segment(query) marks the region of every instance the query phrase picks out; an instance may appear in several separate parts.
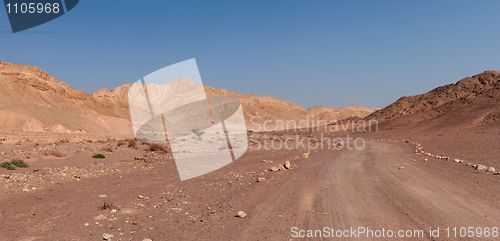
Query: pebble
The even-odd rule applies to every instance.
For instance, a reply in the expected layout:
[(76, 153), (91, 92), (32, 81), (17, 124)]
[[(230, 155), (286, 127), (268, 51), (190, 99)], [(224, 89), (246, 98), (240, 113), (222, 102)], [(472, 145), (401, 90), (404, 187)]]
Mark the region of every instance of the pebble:
[(95, 217), (94, 216), (94, 220), (100, 221), (103, 220), (107, 219), (107, 217), (105, 215), (101, 214), (99, 215)]
[(240, 210), (240, 211), (237, 212), (236, 217), (243, 218), (245, 218), (247, 215), (245, 212)]
[(103, 235), (103, 240), (111, 240), (111, 238), (115, 235), (111, 234), (105, 233)]
[(287, 160), (284, 165), (283, 165), (285, 169), (290, 169), (291, 168), (291, 164), (289, 160)]
[(476, 170), (480, 171), (484, 171), (488, 169), (489, 168), (481, 164), (477, 164), (475, 168)]

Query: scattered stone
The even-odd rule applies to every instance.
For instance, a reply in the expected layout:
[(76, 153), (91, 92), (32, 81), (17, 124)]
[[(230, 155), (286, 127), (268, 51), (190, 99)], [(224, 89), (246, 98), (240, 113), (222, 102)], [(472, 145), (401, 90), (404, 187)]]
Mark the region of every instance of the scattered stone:
[(401, 169), (400, 170), (405, 168), (405, 166), (401, 166), (397, 169)]
[(104, 233), (103, 236), (103, 240), (111, 240), (111, 237), (112, 239), (114, 235), (112, 234)]
[(103, 220), (107, 219), (107, 217), (105, 215), (101, 214), (99, 215), (95, 217), (94, 216), (94, 220), (100, 221)]
[(459, 163), (463, 163), (463, 160), (458, 159), (454, 159), (454, 162)]
[(123, 208), (120, 210), (120, 214), (124, 214), (129, 215), (135, 214), (138, 212), (134, 209), (130, 208)]
[(245, 212), (240, 210), (240, 211), (237, 212), (236, 217), (243, 218), (245, 218), (247, 215)]
[(99, 194), (98, 197), (101, 198), (105, 198), (108, 196), (105, 194)]
[(310, 157), (310, 153), (309, 152), (305, 152), (304, 154), (303, 152), (303, 157), (304, 159), (308, 159)]
[(153, 239), (145, 238), (141, 241), (153, 241), (151, 240)]
[(490, 167), (486, 170), (489, 172), (495, 173), (496, 171), (494, 167)]
[(149, 200), (150, 198), (146, 196), (140, 195), (138, 195), (138, 198), (144, 200)]
[(267, 163), (272, 163), (274, 161), (268, 160), (262, 160), (262, 162)]
[(291, 164), (289, 160), (287, 160), (283, 166), (285, 169), (290, 169), (291, 168)]
[(277, 167), (274, 166), (270, 168), (269, 171), (276, 172), (274, 171), (278, 171), (281, 170)]
[(257, 182), (262, 182), (266, 180), (266, 178), (264, 177), (258, 177), (257, 180)]
[(477, 164), (475, 167), (476, 170), (480, 171), (484, 171), (488, 169), (489, 168), (481, 164)]
[(90, 224), (89, 223), (85, 223), (84, 226), (89, 226)]

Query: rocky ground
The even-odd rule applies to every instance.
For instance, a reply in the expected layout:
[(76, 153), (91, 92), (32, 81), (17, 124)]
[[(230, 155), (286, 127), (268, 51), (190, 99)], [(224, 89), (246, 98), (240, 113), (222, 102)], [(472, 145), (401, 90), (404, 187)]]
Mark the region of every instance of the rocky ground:
[[(200, 177), (180, 182), (171, 153), (166, 149), (135, 141), (112, 139), (71, 142), (26, 142), (0, 145), (0, 160), (22, 159), (31, 166), (14, 170), (0, 169), (0, 240), (280, 240), (299, 239), (291, 236), (291, 227), (309, 228), (362, 226), (397, 228), (426, 228), (432, 226), (472, 225), (477, 226), (498, 226), (500, 214), (500, 175), (456, 162), (453, 153), (448, 154), (448, 160), (437, 158), (437, 152), (426, 149), (426, 144), (395, 137), (389, 138), (383, 134), (358, 134), (366, 137), (367, 145), (361, 150), (350, 149), (336, 141), (333, 149), (309, 150), (301, 148), (290, 150), (263, 150), (256, 147), (264, 143), (279, 140), (292, 143), (295, 133), (250, 133), (250, 149), (242, 158), (223, 168)], [(299, 134), (308, 144), (317, 142), (319, 133), (308, 132)], [(107, 158), (101, 159), (91, 158), (95, 153), (102, 153)], [(335, 139), (338, 134), (329, 134), (328, 138)]]

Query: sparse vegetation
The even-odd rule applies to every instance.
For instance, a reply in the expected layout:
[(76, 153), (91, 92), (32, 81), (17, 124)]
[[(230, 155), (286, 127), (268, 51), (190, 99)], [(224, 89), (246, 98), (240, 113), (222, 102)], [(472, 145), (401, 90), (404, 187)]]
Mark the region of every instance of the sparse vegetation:
[(100, 210), (114, 210), (112, 209), (118, 210), (119, 208), (115, 205), (112, 203), (104, 201), (99, 207)]
[(103, 159), (107, 157), (105, 155), (100, 153), (97, 153), (93, 155), (92, 158), (101, 159)]
[(15, 166), (14, 167), (11, 163), (7, 162), (2, 162), (0, 165), (0, 167), (4, 168), (8, 170), (14, 170), (16, 169)]
[(30, 166), (25, 162), (23, 160), (15, 159), (10, 162), (10, 163), (15, 166), (19, 168), (26, 168)]

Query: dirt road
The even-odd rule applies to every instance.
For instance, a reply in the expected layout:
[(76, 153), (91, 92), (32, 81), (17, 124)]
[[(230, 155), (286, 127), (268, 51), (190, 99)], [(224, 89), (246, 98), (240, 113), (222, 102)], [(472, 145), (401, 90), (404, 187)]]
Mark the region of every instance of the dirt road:
[[(411, 153), (403, 145), (369, 142), (366, 149), (346, 151), (334, 158), (326, 152), (317, 153), (309, 166), (301, 165), (302, 176), (289, 181), (259, 206), (257, 217), (253, 218), (251, 227), (244, 231), (244, 240), (256, 240), (262, 228), (260, 224), (266, 223), (266, 219), (273, 210), (296, 212), (288, 226), (299, 228), (283, 232), (280, 238), (284, 240), (286, 235), (303, 236), (307, 237), (307, 233), (300, 233), (296, 230), (320, 229), (327, 227), (344, 230), (353, 227), (366, 227), (373, 230), (383, 229), (394, 231), (394, 240), (398, 240), (398, 232), (405, 231), (403, 240), (452, 240), (455, 236), (454, 227), (477, 227), (481, 228), (500, 226), (499, 178), (474, 171), (462, 166), (458, 167), (450, 162), (431, 160), (427, 162)], [(440, 238), (429, 238), (429, 227), (440, 228)], [(350, 240), (376, 240), (373, 236), (363, 239), (364, 235), (358, 232), (359, 237)], [(456, 229), (456, 238), (461, 237), (460, 229)], [(476, 237), (469, 240), (478, 240)], [(449, 227), (450, 231), (445, 230)]]
[[(28, 192), (14, 192), (0, 196), (0, 240), (102, 240), (103, 234), (113, 234), (113, 240), (142, 240), (146, 237), (155, 240), (301, 240), (300, 236), (308, 235), (298, 231), (328, 227), (339, 229), (365, 227), (374, 231), (383, 229), (396, 232), (410, 230), (406, 235), (418, 237), (382, 239), (358, 237), (345, 240), (454, 240), (448, 236), (446, 228), (450, 227), (450, 235), (454, 235), (453, 227), (500, 227), (500, 177), (476, 171), (471, 168), (448, 161), (433, 159), (424, 162), (424, 157), (415, 154), (407, 144), (370, 141), (364, 150), (319, 151), (312, 153), (309, 159), (298, 158), (292, 162), (292, 170), (273, 172), (265, 171), (270, 167), (301, 156), (302, 151), (253, 151), (246, 154), (237, 162), (204, 176), (184, 182), (179, 182), (172, 159), (165, 161), (160, 154), (149, 154), (145, 161), (134, 161), (133, 156), (145, 153), (138, 150), (118, 149), (106, 159), (92, 165), (99, 167), (105, 164), (114, 171), (103, 175), (67, 183), (57, 183)], [(62, 164), (82, 163), (82, 155), (69, 158), (57, 161)], [(429, 238), (429, 227), (440, 228), (440, 238)], [(341, 240), (345, 239), (322, 237), (316, 232), (316, 238), (306, 240)], [(237, 210), (243, 210), (249, 215), (243, 219), (235, 217)], [(264, 177), (266, 181), (256, 182), (256, 177)], [(489, 240), (482, 238), (471, 238), (468, 240)]]

